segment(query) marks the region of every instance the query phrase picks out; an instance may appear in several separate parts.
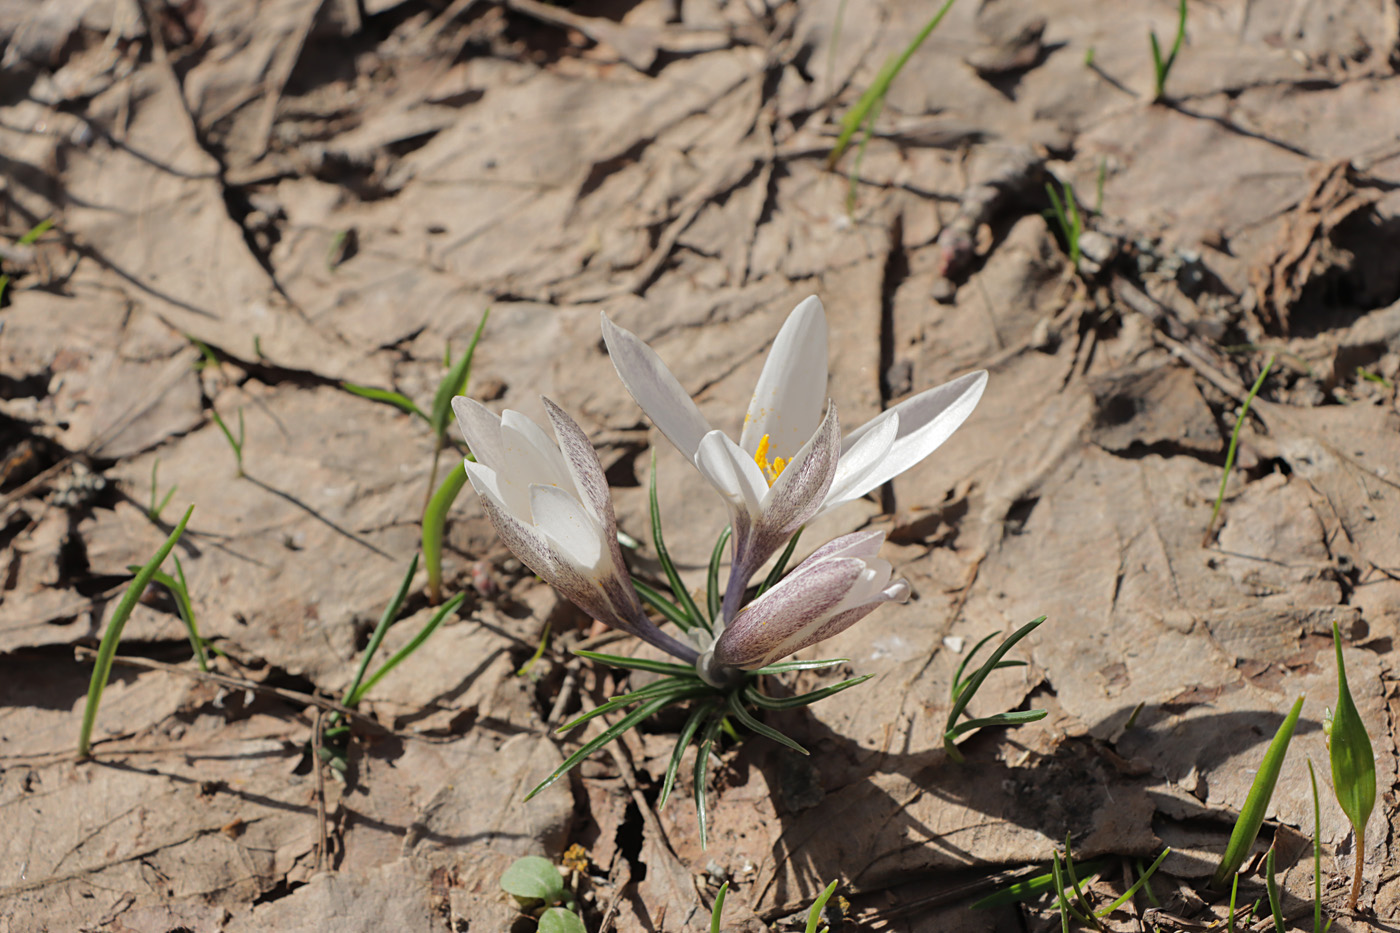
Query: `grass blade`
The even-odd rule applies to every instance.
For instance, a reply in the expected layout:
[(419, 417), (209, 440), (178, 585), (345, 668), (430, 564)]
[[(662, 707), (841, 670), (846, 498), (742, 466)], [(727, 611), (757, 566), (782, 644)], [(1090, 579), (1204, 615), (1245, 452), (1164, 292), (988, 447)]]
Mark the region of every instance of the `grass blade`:
[(723, 715), (715, 715), (707, 724), (701, 738), (693, 771), (694, 796), (697, 813), (700, 844), (703, 850), (707, 848), (707, 831), (706, 784), (708, 760), (716, 737), (724, 720)]
[(891, 84), (913, 54), (936, 28), (953, 5), (954, 0), (947, 0), (897, 58), (892, 59), (884, 65), (874, 81), (842, 119), (838, 138), (827, 159), (828, 168), (833, 167), (844, 152), (856, 132), (867, 120), (874, 108), (882, 105)]
[(1047, 710), (1029, 710), (1025, 711), (1010, 711), (987, 717), (966, 720), (949, 730), (949, 734), (956, 737), (979, 728), (1006, 726), (1019, 726), (1038, 721), (1045, 718), (1047, 714)]
[(632, 582), (638, 594), (643, 600), (684, 631), (689, 632), (693, 626), (684, 610), (674, 604), (658, 591), (640, 579), (633, 577)]
[(794, 552), (804, 528), (799, 528), (790, 539), (787, 545), (772, 569), (756, 592), (755, 598), (761, 595), (780, 580)]
[[(177, 556), (175, 560), (178, 575), (178, 579), (157, 569), (151, 578), (151, 582), (164, 586), (176, 600), (177, 611), (186, 628), (193, 652), (200, 670), (207, 672), (207, 659), (204, 651), (203, 640), (199, 635), (197, 625), (186, 585), (182, 567)], [(132, 564), (127, 569), (134, 574), (139, 572), (142, 567)]]
[(663, 809), (670, 795), (685, 751), (704, 720), (718, 710), (718, 703), (698, 704), (688, 718), (679, 735), (667, 767), (657, 805), (658, 810)]
[(1275, 933), (1287, 933), (1282, 911), (1276, 875), (1276, 847), (1271, 845), (1266, 856), (1266, 891), (1274, 922)]
[(752, 687), (747, 688), (744, 692), (746, 698), (755, 705), (769, 710), (783, 710), (801, 707), (821, 700), (871, 679), (874, 674), (866, 674), (814, 691), (793, 697), (781, 698), (768, 697)]
[(695, 677), (687, 678), (672, 677), (663, 679), (631, 692), (610, 698), (601, 704), (558, 727), (555, 733), (566, 733), (601, 715), (667, 694), (685, 692), (695, 687), (696, 681)]
[(826, 668), (849, 662), (850, 658), (838, 658), (836, 659), (810, 660), (800, 660), (777, 662), (754, 671), (755, 674), (766, 675), (776, 674), (785, 672), (810, 670)]
[(357, 690), (346, 705), (356, 706), (378, 682), (394, 668), (418, 649), (433, 633), (446, 617), (465, 601), (466, 593), (459, 593), (438, 609), (429, 621), (412, 639), (393, 655), (370, 677)]
[(680, 676), (695, 676), (695, 671), (693, 667), (672, 662), (607, 654), (576, 648), (571, 651), (577, 656), (604, 664), (611, 667)]
[(80, 761), (91, 756), (91, 736), (103, 692), (107, 683), (122, 631), (136, 604), (159, 568), (183, 533), (195, 507), (191, 505), (164, 543), (150, 560), (136, 574), (124, 593), (109, 622), (100, 644), (95, 661), (77, 745), (77, 756)]
[(397, 408), (406, 413), (417, 416), (427, 422), (431, 423), (429, 416), (425, 413), (410, 399), (401, 393), (353, 383), (343, 380), (340, 384), (341, 389), (351, 394), (370, 400), (390, 405)]
[(707, 610), (712, 625), (719, 615), (721, 608), (721, 593), (718, 582), (719, 568), (724, 546), (729, 540), (732, 534), (732, 526), (726, 526), (717, 539), (709, 562), (707, 582)]
[(965, 687), (959, 689), (952, 705), (945, 728), (944, 741), (945, 751), (953, 761), (960, 762), (964, 760), (951, 739), (956, 735), (953, 731), (967, 705), (990, 673), (996, 670), (1003, 657), (1011, 648), (1045, 621), (1044, 615), (1027, 624), (1003, 641), (984, 664), (968, 678)]
[(1314, 916), (1313, 933), (1323, 933), (1322, 922), (1321, 858), (1320, 825), (1320, 803), (1315, 771), (1310, 757), (1307, 761), (1309, 772), (1314, 810), (1314, 824), (1313, 845), (1314, 867)]
[[(1014, 883), (1003, 889), (984, 896), (970, 905), (970, 909), (979, 910), (1004, 906), (1033, 899), (1053, 890), (1055, 878), (1053, 872), (1047, 872)], [(1108, 859), (1100, 858), (1081, 864), (1080, 869), (1086, 872), (1085, 883), (1092, 883), (1102, 873), (1109, 863)]]
[[(428, 509), (429, 499), (436, 486), (436, 479), (441, 453), (446, 444), (447, 426), (452, 414), (451, 405), (453, 397), (465, 394), (470, 375), (471, 362), (489, 316), (490, 310), (489, 306), (484, 311), (467, 349), (455, 364), (451, 365), (439, 383), (428, 420), (434, 436), (434, 451), (423, 511)], [(450, 348), (444, 363), (450, 358)]]
[(599, 735), (582, 746), (571, 755), (543, 781), (527, 794), (524, 799), (528, 801), (551, 785), (560, 777), (593, 753), (639, 723), (669, 705), (689, 697), (681, 695), (667, 694), (656, 698), (633, 710)]
[(409, 592), (418, 564), (418, 555), (414, 554), (410, 566), (394, 596), (385, 608), (362, 655), (355, 677), (343, 696), (342, 705), (355, 708), (361, 685), (373, 656), (382, 642), (387, 631), (400, 612)]
[(770, 727), (759, 721), (744, 708), (737, 692), (729, 695), (727, 704), (730, 713), (739, 722), (755, 733), (766, 737), (790, 748), (803, 755), (809, 755), (809, 752), (798, 743), (777, 730)]
[(712, 910), (710, 933), (721, 933), (721, 928), (720, 926), (725, 898), (728, 890), (728, 882), (726, 881), (721, 886), (717, 893), (715, 901)]
[(838, 881), (832, 881), (815, 900), (809, 912), (805, 929), (805, 933), (817, 933), (817, 928), (827, 904), (837, 887)]
[(1280, 726), (1265, 754), (1245, 803), (1236, 822), (1222, 859), (1210, 882), (1210, 887), (1221, 890), (1229, 878), (1234, 877), (1254, 844), (1263, 821), (1304, 702), (1304, 696), (1299, 696), (1288, 715)]
[(424, 511), (421, 526), (421, 547), (426, 566), (429, 601), (433, 606), (441, 602), (442, 562), (442, 545), (446, 517), (456, 499), (467, 482), (467, 476), (463, 463), (459, 461), (454, 469), (446, 476), (442, 484), (431, 497)]
[[(1095, 916), (1100, 917), (1107, 916), (1129, 901), (1148, 882), (1150, 878), (1160, 866), (1172, 850), (1168, 846), (1148, 868), (1145, 872), (1141, 872), (1137, 881), (1121, 896), (1106, 907), (1100, 910)], [(1141, 869), (1140, 861), (1137, 868)]]
[(1260, 389), (1275, 360), (1275, 355), (1271, 354), (1262, 370), (1244, 399), (1231, 436), (1224, 471), (1218, 492), (1202, 543), (1202, 548), (1209, 545), (1223, 501), (1229, 476), (1234, 466), (1240, 431), (1249, 409), (1250, 405)]

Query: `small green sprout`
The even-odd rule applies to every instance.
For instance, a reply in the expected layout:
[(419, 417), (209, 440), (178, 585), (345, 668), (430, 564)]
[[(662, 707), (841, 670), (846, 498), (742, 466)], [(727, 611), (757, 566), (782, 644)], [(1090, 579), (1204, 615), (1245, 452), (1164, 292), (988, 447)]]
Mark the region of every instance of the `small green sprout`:
[(1322, 871), (1321, 846), (1320, 803), (1315, 771), (1311, 758), (1307, 761), (1309, 772), (1314, 810), (1313, 854), (1314, 858), (1314, 920), (1313, 929), (1314, 933), (1327, 933), (1333, 923), (1330, 918), (1325, 927), (1322, 922)]
[(722, 917), (723, 908), (729, 885), (726, 880), (718, 890), (712, 909), (711, 922), (710, 929), (711, 933), (721, 933), (721, 929), (720, 925)]
[(243, 409), (240, 405), (238, 416), (239, 431), (236, 439), (216, 409), (210, 408), (211, 415), (232, 449), (236, 460), (236, 479), (245, 477), (243, 462), (243, 450), (245, 439), (245, 426)]
[(836, 890), (838, 882), (833, 880), (815, 900), (809, 912), (805, 929), (805, 933), (830, 933), (829, 925), (821, 926), (820, 932), (818, 928), (822, 921), (823, 913), (828, 902)]
[(1356, 911), (1361, 888), (1364, 868), (1366, 826), (1374, 807), (1376, 791), (1375, 759), (1367, 731), (1351, 696), (1345, 670), (1339, 628), (1334, 620), (1333, 631), (1338, 677), (1338, 697), (1328, 736), (1334, 791), (1338, 801), (1353, 829), (1355, 838), (1355, 854), (1353, 878), (1348, 898), (1348, 910)]
[(439, 383), (429, 415), (429, 424), (434, 434), (435, 444), (432, 465), (424, 505), (425, 511), (435, 487), (440, 456), (447, 443), (447, 429), (452, 417), (452, 398), (465, 394), (470, 376), (472, 359), (491, 312), (489, 306), (484, 311), (468, 346), (460, 358), (450, 365), (450, 345), (447, 349), (443, 364), (449, 369)]
[(158, 523), (162, 512), (168, 505), (179, 486), (172, 485), (162, 498), (157, 503), (158, 489), (158, 467), (160, 461), (158, 457), (153, 460), (151, 475), (151, 486), (150, 499), (147, 511), (148, 518), (154, 523)]
[(1052, 211), (1066, 242), (1071, 266), (1077, 271), (1080, 265), (1081, 252), (1080, 241), (1084, 228), (1082, 216), (1072, 189), (1068, 184), (1062, 184), (1063, 198), (1056, 192), (1053, 185), (1047, 181), (1045, 188), (1052, 205)]
[(950, 690), (952, 705), (945, 727), (944, 738), (945, 751), (951, 760), (961, 763), (965, 760), (953, 741), (959, 736), (977, 728), (1002, 726), (1019, 726), (1045, 718), (1047, 710), (1012, 711), (958, 723), (965, 709), (988, 675), (997, 669), (1024, 666), (1023, 661), (1002, 661), (1003, 656), (1017, 643), (1046, 620), (1041, 616), (1021, 628), (1004, 640), (983, 665), (964, 679), (963, 672), (974, 655), (994, 637), (995, 633), (986, 636), (974, 646), (958, 667)]
[(103, 692), (108, 681), (122, 631), (138, 601), (186, 528), (194, 507), (191, 505), (173, 531), (151, 559), (139, 569), (124, 593), (109, 622), (98, 649), (77, 744), (77, 756), (80, 761), (91, 756), (91, 736)]
[(575, 912), (561, 907), (554, 907), (546, 910), (540, 917), (537, 929), (538, 933), (587, 933), (585, 925)]
[[(20, 246), (31, 246), (36, 243), (41, 236), (54, 226), (54, 221), (51, 217), (41, 221), (31, 228), (15, 242)], [(2, 301), (10, 282), (10, 276), (6, 273), (0, 273), (0, 301)]]
[[(165, 587), (175, 597), (178, 614), (185, 626), (198, 667), (202, 671), (208, 670), (205, 648), (206, 641), (199, 634), (196, 618), (192, 606), (182, 565), (177, 555), (173, 557), (177, 573), (175, 577), (157, 569), (152, 576), (152, 582)], [(141, 568), (133, 564), (127, 568), (131, 573), (139, 573)]]
[(429, 417), (410, 399), (401, 393), (358, 384), (346, 381), (342, 381), (339, 386), (345, 391), (357, 396), (391, 405), (398, 408), (406, 413), (414, 415), (429, 423)]
[(185, 338), (198, 349), (201, 355), (201, 359), (194, 363), (194, 369), (199, 372), (212, 368), (216, 370), (221, 366), (218, 358), (211, 346), (188, 333), (184, 333)]
[(1210, 886), (1218, 890), (1223, 889), (1229, 879), (1235, 876), (1247, 857), (1261, 828), (1304, 702), (1304, 697), (1300, 695), (1274, 737), (1265, 754), (1217, 869), (1210, 882)]
[(1356, 372), (1358, 377), (1366, 381), (1382, 386), (1384, 389), (1389, 390), (1393, 388), (1392, 382), (1381, 375), (1366, 368), (1361, 366), (1356, 366)]
[(923, 43), (939, 24), (953, 4), (954, 0), (947, 0), (942, 6), (901, 53), (887, 60), (869, 87), (842, 118), (838, 138), (827, 158), (827, 168), (834, 167), (854, 136), (862, 127), (866, 128), (867, 137), (872, 132), (875, 119), (883, 105), (891, 84), (913, 54)]
[(1184, 39), (1187, 17), (1187, 0), (1179, 0), (1178, 19), (1176, 35), (1169, 55), (1163, 60), (1158, 39), (1154, 29), (1149, 31), (1149, 38), (1154, 68), (1154, 91), (1153, 102), (1157, 103), (1164, 99), (1165, 93), (1164, 88), (1165, 82), (1175, 61)]
[(1226, 461), (1220, 485), (1202, 543), (1202, 547), (1207, 547), (1211, 540), (1222, 505), (1229, 477), (1234, 465), (1241, 429), (1251, 404), (1261, 388), (1275, 361), (1275, 355), (1271, 354), (1246, 396), (1239, 411), (1227, 451)]
[(515, 898), (523, 910), (532, 911), (542, 907), (575, 906), (574, 894), (565, 886), (562, 876), (553, 862), (540, 856), (525, 856), (512, 863), (502, 875), (499, 882), (502, 889)]

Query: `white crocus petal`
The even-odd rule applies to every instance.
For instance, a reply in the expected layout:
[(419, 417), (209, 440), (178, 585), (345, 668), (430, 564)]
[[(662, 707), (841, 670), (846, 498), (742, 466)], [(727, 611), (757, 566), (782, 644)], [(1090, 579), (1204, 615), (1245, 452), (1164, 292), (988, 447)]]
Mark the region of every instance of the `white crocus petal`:
[(645, 615), (624, 564), (617, 538), (616, 522), (603, 471), (595, 451), (577, 424), (548, 399), (543, 399), (558, 443), (527, 417), (509, 409), (499, 417), (472, 400), (457, 397), (453, 403), (459, 425), (477, 460), (464, 462), (464, 468), (488, 516), (504, 543), (522, 562), (593, 618), (637, 636), (690, 664), (700, 656), (694, 648), (659, 630)]
[(760, 510), (764, 499), (769, 493), (768, 483), (753, 458), (720, 431), (710, 431), (702, 440), (694, 460), (696, 469), (734, 506), (754, 515)]
[(866, 424), (852, 442), (849, 437), (843, 443), (843, 448), (831, 486), (825, 498), (823, 511), (860, 497), (872, 487), (865, 485), (867, 478), (879, 469), (889, 455), (900, 427), (900, 417), (897, 411), (891, 409)]
[(800, 303), (788, 317), (770, 349), (747, 410), (739, 445), (752, 457), (764, 435), (770, 437), (770, 448), (778, 456), (788, 456), (810, 438), (821, 418), (826, 394), (828, 352), (826, 319), (820, 300), (813, 295)]
[(693, 461), (702, 439), (712, 429), (688, 394), (654, 351), (634, 334), (613, 324), (604, 313), (602, 319), (604, 341), (619, 377), (632, 396), (661, 431), (687, 458)]
[(601, 576), (603, 571), (611, 571), (610, 561), (605, 561), (606, 549), (602, 541), (601, 528), (576, 498), (558, 487), (535, 484), (530, 487), (530, 508), (535, 525), (555, 548), (558, 553), (586, 575)]
[[(905, 400), (889, 411), (899, 416), (898, 432), (884, 458), (858, 481), (840, 491), (840, 498), (830, 494), (823, 506), (823, 512), (864, 495), (920, 462), (947, 440), (974, 410), (985, 389), (988, 373), (979, 370)], [(852, 432), (843, 440), (843, 452), (851, 452), (867, 433), (875, 430), (882, 415)]]

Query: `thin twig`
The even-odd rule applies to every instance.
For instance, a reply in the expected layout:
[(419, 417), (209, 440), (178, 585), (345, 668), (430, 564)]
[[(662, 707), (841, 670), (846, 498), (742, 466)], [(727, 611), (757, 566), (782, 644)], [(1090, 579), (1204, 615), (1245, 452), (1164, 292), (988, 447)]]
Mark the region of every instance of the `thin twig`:
[(323, 871), (328, 845), (328, 835), (325, 793), (324, 764), (321, 759), (323, 718), (324, 710), (317, 706), (313, 723), (312, 744), (312, 762), (316, 777), (316, 796), (318, 827), (318, 834), (315, 858), (315, 872)]

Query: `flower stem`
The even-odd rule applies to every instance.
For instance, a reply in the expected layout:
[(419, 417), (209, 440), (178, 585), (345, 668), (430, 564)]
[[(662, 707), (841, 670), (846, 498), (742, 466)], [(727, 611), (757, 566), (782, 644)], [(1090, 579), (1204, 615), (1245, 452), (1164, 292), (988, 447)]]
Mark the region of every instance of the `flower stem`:
[(1356, 846), (1353, 879), (1348, 900), (1348, 909), (1354, 913), (1357, 909), (1358, 901), (1361, 889), (1364, 865), (1364, 829), (1356, 834)]

